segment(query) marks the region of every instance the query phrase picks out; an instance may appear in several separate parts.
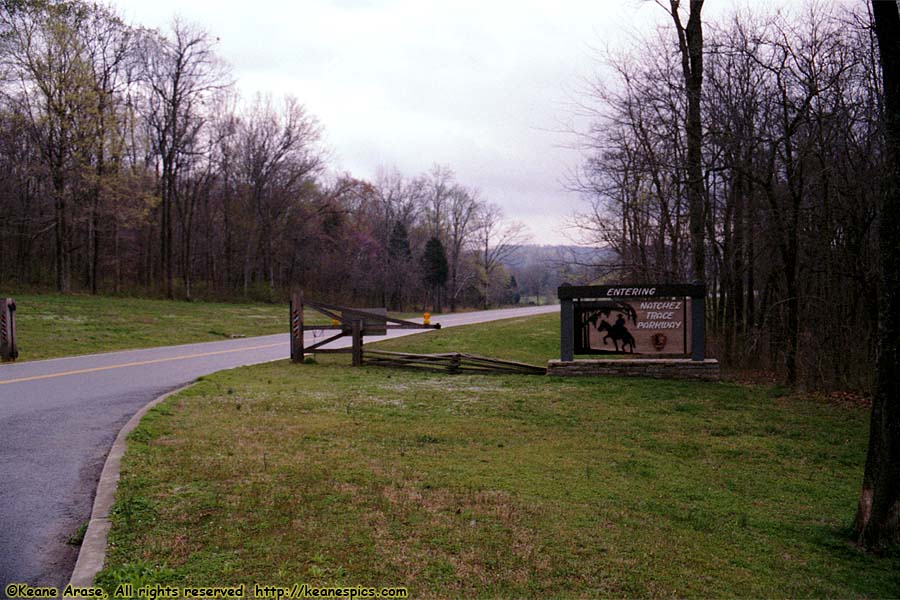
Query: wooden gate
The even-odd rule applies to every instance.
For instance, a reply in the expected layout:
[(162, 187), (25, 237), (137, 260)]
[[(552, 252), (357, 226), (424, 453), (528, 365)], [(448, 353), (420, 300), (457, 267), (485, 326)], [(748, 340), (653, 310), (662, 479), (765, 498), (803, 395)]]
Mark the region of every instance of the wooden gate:
[[(406, 329), (441, 329), (440, 324), (425, 324), (389, 317), (386, 308), (360, 309), (304, 300), (302, 292), (292, 293), (290, 310), (291, 358), (293, 362), (303, 362), (306, 353), (351, 353), (353, 366), (361, 366), (363, 362), (363, 340), (366, 335), (386, 335), (389, 330)], [(331, 325), (305, 325), (303, 315), (304, 306), (310, 308), (331, 319)], [(304, 331), (320, 331), (337, 332), (332, 335), (309, 346), (304, 345)], [(350, 348), (322, 348), (327, 344), (345, 336), (352, 336), (352, 344)]]

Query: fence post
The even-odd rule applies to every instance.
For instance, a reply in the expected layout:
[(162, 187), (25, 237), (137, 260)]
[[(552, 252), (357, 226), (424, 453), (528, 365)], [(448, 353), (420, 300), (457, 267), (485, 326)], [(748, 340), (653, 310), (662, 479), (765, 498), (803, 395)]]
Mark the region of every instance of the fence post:
[(14, 361), (18, 356), (16, 337), (16, 329), (15, 316), (16, 306), (15, 301), (11, 298), (2, 298), (0, 301), (0, 360), (5, 361)]
[(573, 361), (574, 357), (574, 308), (572, 299), (561, 299), (560, 303), (561, 307), (561, 317), (560, 322), (561, 332), (560, 361)]
[(353, 319), (351, 324), (352, 338), (352, 366), (362, 366), (363, 354), (363, 337), (362, 333), (363, 325), (363, 321), (359, 319)]
[(291, 294), (290, 307), (290, 353), (292, 362), (303, 362), (304, 358), (303, 323), (303, 296), (302, 292), (295, 292)]

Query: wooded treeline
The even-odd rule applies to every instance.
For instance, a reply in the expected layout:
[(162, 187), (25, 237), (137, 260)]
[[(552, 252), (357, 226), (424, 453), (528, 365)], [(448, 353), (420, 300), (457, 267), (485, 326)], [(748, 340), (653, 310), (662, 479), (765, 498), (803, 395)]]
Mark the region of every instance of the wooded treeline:
[[(879, 193), (883, 182), (884, 149), (878, 51), (867, 6), (839, 7), (818, 1), (790, 14), (737, 13), (724, 22), (703, 22), (702, 185), (705, 260), (704, 279), (708, 282), (710, 327), (714, 354), (731, 366), (779, 371), (789, 383), (868, 390), (871, 383), (877, 326)], [(591, 211), (580, 219), (589, 241), (607, 244), (618, 254), (616, 261), (598, 267), (599, 274), (618, 280), (673, 282), (691, 279), (692, 256), (688, 186), (685, 81), (677, 36), (669, 26), (624, 55), (609, 55), (589, 93), (594, 125), (586, 135), (587, 157), (576, 184), (591, 200)]]
[(387, 169), (372, 182), (329, 171), (321, 126), (296, 98), (276, 100), (263, 94), (244, 102), (234, 91), (229, 70), (215, 51), (215, 39), (202, 29), (176, 21), (166, 33), (126, 24), (108, 7), (79, 1), (0, 0), (0, 283), (104, 293), (135, 292), (177, 297), (284, 298), (292, 286), (304, 287), (318, 298), (387, 305), (395, 309), (468, 305), (485, 306), (512, 301), (517, 285), (501, 263), (524, 238), (522, 226), (504, 222), (500, 208), (480, 198), (478, 191), (459, 182), (448, 167), (436, 166), (426, 173), (410, 177)]

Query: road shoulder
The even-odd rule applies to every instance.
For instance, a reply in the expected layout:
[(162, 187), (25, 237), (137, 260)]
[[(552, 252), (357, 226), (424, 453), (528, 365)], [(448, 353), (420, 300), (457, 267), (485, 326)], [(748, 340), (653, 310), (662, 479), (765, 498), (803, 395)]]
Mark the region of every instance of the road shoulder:
[(111, 526), (110, 519), (110, 511), (113, 505), (120, 475), (121, 461), (127, 447), (127, 437), (137, 426), (148, 411), (171, 396), (181, 392), (195, 383), (193, 382), (161, 395), (148, 403), (132, 416), (119, 432), (109, 452), (100, 476), (89, 522), (70, 581), (71, 585), (77, 587), (91, 586), (96, 575), (103, 567), (106, 553), (107, 537)]

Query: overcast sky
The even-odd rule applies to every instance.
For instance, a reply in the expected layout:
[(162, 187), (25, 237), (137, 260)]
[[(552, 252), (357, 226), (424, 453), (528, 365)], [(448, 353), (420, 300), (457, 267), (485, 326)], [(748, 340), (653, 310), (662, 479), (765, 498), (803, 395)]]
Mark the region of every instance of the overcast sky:
[[(520, 220), (530, 228), (535, 244), (565, 243), (564, 222), (583, 205), (580, 197), (565, 190), (566, 175), (581, 160), (577, 152), (566, 147), (574, 140), (562, 132), (575, 113), (572, 104), (584, 79), (595, 71), (596, 48), (626, 46), (630, 37), (666, 21), (666, 12), (654, 3), (640, 0), (475, 1), (463, 0), (300, 0), (279, 2), (267, 0), (116, 0), (112, 2), (128, 22), (166, 30), (175, 15), (201, 26), (219, 39), (218, 52), (231, 66), (238, 85), (247, 100), (256, 92), (295, 95), (324, 126), (327, 145), (333, 150), (333, 169), (372, 179), (380, 167), (397, 168), (407, 176), (422, 173), (436, 163), (451, 167), (462, 184), (479, 188), (484, 199), (501, 204), (508, 219)], [(714, 18), (718, 7), (708, 2), (703, 14)]]

